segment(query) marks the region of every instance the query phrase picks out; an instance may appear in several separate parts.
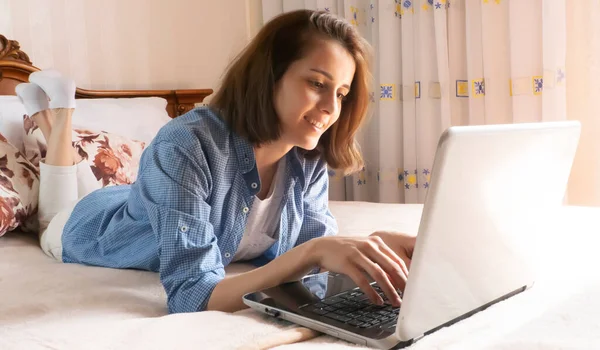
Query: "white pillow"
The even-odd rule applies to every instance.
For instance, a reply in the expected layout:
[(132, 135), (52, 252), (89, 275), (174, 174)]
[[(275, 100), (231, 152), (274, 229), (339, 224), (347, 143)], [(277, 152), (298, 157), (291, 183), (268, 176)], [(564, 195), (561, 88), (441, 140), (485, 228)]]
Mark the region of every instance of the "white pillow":
[[(123, 136), (149, 144), (161, 127), (171, 120), (166, 110), (167, 102), (164, 98), (154, 97), (145, 97), (141, 98), (77, 99), (75, 110), (72, 123), (74, 128), (81, 128), (108, 132)], [(16, 96), (0, 96), (0, 131), (16, 148), (23, 149), (23, 117), (26, 113), (23, 105)]]
[(113, 98), (99, 99), (78, 99), (77, 101), (72, 123), (74, 128), (83, 128), (93, 130), (99, 130), (127, 137), (134, 140), (143, 141), (148, 145), (157, 133), (161, 127), (171, 120), (166, 110), (167, 102), (164, 98), (154, 97), (145, 97), (143, 98), (121, 98), (117, 99)]
[(16, 96), (0, 96), (0, 133), (4, 135), (9, 142), (11, 144), (20, 150), (24, 150), (23, 143), (23, 115), (26, 114), (24, 107)]

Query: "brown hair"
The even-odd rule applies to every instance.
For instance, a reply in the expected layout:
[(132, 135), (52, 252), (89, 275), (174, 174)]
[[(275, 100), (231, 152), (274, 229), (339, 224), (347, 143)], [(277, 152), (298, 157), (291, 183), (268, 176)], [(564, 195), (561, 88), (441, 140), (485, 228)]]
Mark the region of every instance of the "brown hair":
[(368, 60), (370, 55), (370, 47), (353, 26), (346, 21), (328, 13), (308, 10), (298, 10), (280, 15), (265, 24), (258, 34), (231, 64), (223, 79), (222, 84), (209, 105), (216, 110), (235, 132), (253, 144), (258, 145), (277, 140), (280, 135), (280, 122), (274, 109), (273, 94), (275, 85), (294, 61), (301, 59), (315, 39), (324, 39), (335, 40), (348, 50), (355, 62), (355, 72), (349, 93), (342, 105), (339, 119), (322, 135), (315, 150), (305, 152), (305, 156), (312, 158), (322, 154), (329, 167), (342, 170), (347, 174), (362, 169), (363, 161), (355, 137), (357, 132), (367, 113), (370, 76)]

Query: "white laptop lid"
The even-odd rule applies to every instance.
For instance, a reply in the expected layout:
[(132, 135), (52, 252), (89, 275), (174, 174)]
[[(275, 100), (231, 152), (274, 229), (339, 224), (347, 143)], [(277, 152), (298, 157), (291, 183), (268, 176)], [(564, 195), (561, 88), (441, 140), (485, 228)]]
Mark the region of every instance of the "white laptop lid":
[(409, 277), (400, 311), (396, 334), (400, 340), (409, 340), (522, 287), (532, 286), (534, 278), (532, 268), (533, 244), (544, 217), (552, 208), (561, 207), (580, 133), (580, 124), (576, 122), (552, 122), (548, 123), (516, 124), (485, 126), (451, 127), (440, 137), (431, 176), (431, 184), (425, 204)]

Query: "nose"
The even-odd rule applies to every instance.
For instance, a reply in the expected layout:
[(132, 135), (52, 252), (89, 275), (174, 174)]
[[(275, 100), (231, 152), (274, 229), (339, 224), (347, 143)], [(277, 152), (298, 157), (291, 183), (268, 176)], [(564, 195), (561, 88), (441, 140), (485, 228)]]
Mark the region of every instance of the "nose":
[(319, 103), (319, 108), (322, 112), (327, 114), (329, 115), (336, 116), (339, 111), (339, 107), (337, 95), (334, 91), (334, 93), (324, 94), (322, 94)]

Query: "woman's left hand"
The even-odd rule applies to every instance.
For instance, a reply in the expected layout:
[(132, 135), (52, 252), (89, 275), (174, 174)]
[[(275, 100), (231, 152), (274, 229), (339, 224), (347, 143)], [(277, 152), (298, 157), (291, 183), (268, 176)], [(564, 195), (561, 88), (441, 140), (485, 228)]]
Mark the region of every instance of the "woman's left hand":
[(381, 238), (387, 246), (393, 250), (404, 262), (406, 266), (405, 274), (408, 275), (408, 271), (410, 267), (412, 257), (416, 240), (416, 236), (410, 235), (404, 233), (388, 231), (378, 231), (371, 234), (370, 236), (377, 236)]

